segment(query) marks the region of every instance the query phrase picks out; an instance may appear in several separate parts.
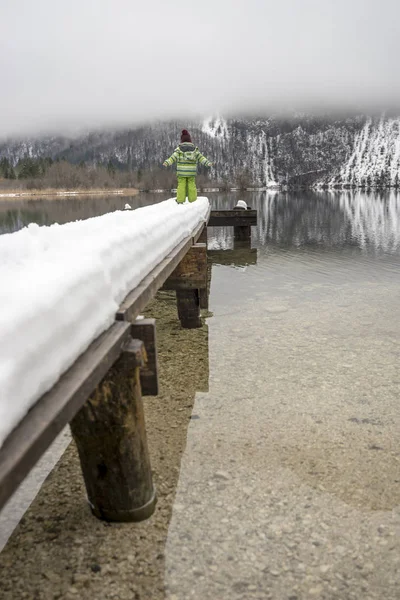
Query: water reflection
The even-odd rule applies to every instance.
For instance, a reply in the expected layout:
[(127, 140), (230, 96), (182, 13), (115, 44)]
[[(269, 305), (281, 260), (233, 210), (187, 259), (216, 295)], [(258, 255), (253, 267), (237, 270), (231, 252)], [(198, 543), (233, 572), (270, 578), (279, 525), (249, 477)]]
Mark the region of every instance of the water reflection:
[[(267, 245), (275, 245), (290, 247), (317, 246), (323, 249), (342, 246), (354, 246), (369, 252), (380, 251), (395, 253), (400, 249), (400, 193), (393, 191), (383, 194), (376, 194), (361, 192), (321, 192), (305, 191), (290, 193), (256, 193), (243, 196), (258, 213), (258, 224), (257, 231), (253, 233), (253, 246), (260, 247)], [(215, 228), (211, 236), (211, 245), (212, 249), (233, 247), (233, 231), (229, 228)], [(220, 195), (212, 199), (213, 205), (220, 210), (233, 207), (236, 199), (229, 195)]]
[(166, 197), (161, 194), (139, 194), (133, 197), (116, 195), (108, 196), (87, 196), (56, 198), (47, 198), (0, 200), (0, 234), (12, 233), (31, 223), (36, 223), (40, 225), (50, 225), (54, 223), (62, 224), (80, 219), (86, 219), (118, 210), (123, 210), (127, 201), (134, 209), (159, 202)]
[[(400, 246), (400, 194), (392, 190), (386, 193), (358, 192), (322, 192), (304, 191), (289, 193), (276, 192), (272, 193), (209, 193), (209, 197), (213, 208), (224, 209), (233, 208), (240, 196), (258, 212), (258, 227), (253, 229), (252, 240), (253, 247), (261, 248), (267, 245), (271, 248), (275, 246), (296, 248), (315, 247), (325, 251), (330, 248), (352, 247), (364, 252), (398, 253)], [(56, 222), (61, 224), (70, 221), (98, 216), (116, 210), (122, 210), (127, 200), (134, 209), (167, 199), (168, 194), (139, 194), (135, 197), (107, 196), (95, 197), (91, 196), (71, 198), (0, 201), (0, 233), (14, 232), (32, 222), (42, 225), (49, 225)], [(232, 249), (234, 245), (233, 228), (210, 229), (210, 249)]]

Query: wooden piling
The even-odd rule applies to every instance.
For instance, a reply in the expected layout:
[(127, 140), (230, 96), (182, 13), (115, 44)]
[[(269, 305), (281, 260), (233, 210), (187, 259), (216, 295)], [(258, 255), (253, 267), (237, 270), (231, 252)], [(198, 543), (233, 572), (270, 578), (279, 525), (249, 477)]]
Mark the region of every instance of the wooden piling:
[(163, 289), (168, 290), (197, 290), (206, 287), (207, 275), (207, 245), (204, 243), (197, 243), (192, 246), (163, 285)]
[(176, 289), (178, 316), (183, 328), (189, 329), (200, 328), (202, 325), (200, 314), (200, 308), (199, 293), (198, 289), (192, 290)]
[(198, 243), (206, 244), (207, 247), (208, 239), (208, 231), (207, 224), (205, 224), (197, 240)]
[(241, 241), (246, 241), (251, 240), (251, 226), (246, 225), (244, 226), (234, 226), (234, 240)]
[(151, 469), (147, 445), (140, 381), (140, 368), (146, 364), (146, 354), (143, 343), (137, 340), (130, 340), (120, 357), (84, 405), (71, 422), (72, 434), (77, 445), (90, 507), (96, 517), (109, 521), (141, 521), (151, 516), (155, 508), (156, 496), (152, 481)]
[(196, 243), (189, 250), (164, 284), (163, 289), (170, 290), (176, 290), (178, 314), (181, 324), (183, 328), (197, 328), (202, 326), (200, 315), (200, 298), (202, 298), (202, 304), (205, 305), (204, 293), (199, 290), (207, 290), (207, 247), (206, 243)]
[(145, 396), (154, 395), (152, 396), (158, 395), (159, 391), (158, 378), (158, 363), (157, 350), (156, 327), (156, 323), (155, 319), (140, 319), (133, 321), (132, 328), (132, 338), (141, 340), (144, 344), (147, 358), (146, 364), (140, 370), (140, 379), (142, 395)]
[(211, 266), (208, 261), (208, 252), (207, 248), (208, 240), (208, 228), (206, 223), (203, 229), (198, 240), (198, 244), (199, 243), (205, 244), (206, 248), (206, 259), (207, 263), (206, 268), (206, 287), (199, 288), (199, 299), (200, 309), (208, 310), (209, 306), (209, 291), (211, 272)]

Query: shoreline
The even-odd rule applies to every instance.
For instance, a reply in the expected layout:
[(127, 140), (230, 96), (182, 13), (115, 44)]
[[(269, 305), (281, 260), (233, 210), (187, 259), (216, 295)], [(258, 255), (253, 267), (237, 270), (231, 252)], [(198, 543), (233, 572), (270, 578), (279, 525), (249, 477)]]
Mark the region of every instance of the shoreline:
[(105, 189), (69, 190), (59, 190), (49, 188), (51, 189), (37, 190), (39, 189), (29, 190), (0, 190), (0, 200), (26, 199), (47, 197), (50, 199), (74, 196), (98, 196), (105, 195), (128, 196), (135, 196), (140, 192), (135, 188), (125, 188), (110, 190)]
[[(116, 189), (58, 190), (52, 188), (41, 190), (37, 189), (29, 190), (0, 190), (0, 201), (8, 201), (25, 199), (29, 200), (37, 198), (50, 200), (77, 196), (81, 197), (96, 196), (111, 196), (132, 197), (139, 194), (158, 193), (176, 193), (176, 189), (163, 189), (159, 188), (151, 189), (124, 188)], [(265, 192), (271, 194), (284, 193), (309, 190), (315, 192), (328, 192), (333, 193), (362, 191), (367, 193), (387, 191), (400, 191), (400, 189), (392, 186), (367, 188), (358, 186), (303, 186), (287, 187), (284, 186), (280, 187), (250, 187), (242, 189), (234, 187), (226, 189), (219, 187), (198, 188), (198, 194), (216, 193)]]

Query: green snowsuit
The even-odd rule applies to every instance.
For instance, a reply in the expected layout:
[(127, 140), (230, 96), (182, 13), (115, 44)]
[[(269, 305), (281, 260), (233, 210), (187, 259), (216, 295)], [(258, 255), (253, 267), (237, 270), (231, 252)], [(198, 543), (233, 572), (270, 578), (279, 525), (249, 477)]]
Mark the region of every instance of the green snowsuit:
[(194, 144), (189, 142), (185, 142), (180, 144), (169, 158), (164, 162), (164, 166), (170, 166), (177, 161), (177, 177), (178, 181), (177, 194), (177, 203), (184, 203), (187, 196), (190, 203), (197, 199), (196, 177), (197, 173), (197, 163), (199, 162), (207, 167), (211, 166), (212, 163), (205, 157), (200, 152)]

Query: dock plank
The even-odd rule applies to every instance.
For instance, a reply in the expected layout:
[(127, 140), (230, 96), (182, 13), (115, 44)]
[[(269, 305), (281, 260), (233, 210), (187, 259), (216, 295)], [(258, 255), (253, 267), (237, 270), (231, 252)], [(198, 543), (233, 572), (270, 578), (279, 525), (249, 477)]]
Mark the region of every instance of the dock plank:
[(212, 210), (208, 224), (209, 227), (232, 226), (236, 227), (239, 226), (253, 226), (257, 225), (257, 210)]

